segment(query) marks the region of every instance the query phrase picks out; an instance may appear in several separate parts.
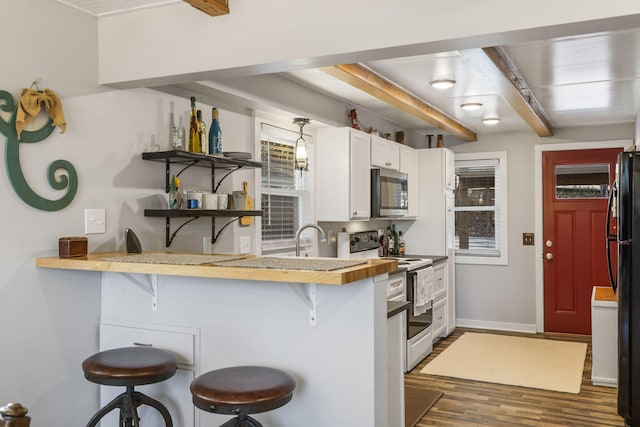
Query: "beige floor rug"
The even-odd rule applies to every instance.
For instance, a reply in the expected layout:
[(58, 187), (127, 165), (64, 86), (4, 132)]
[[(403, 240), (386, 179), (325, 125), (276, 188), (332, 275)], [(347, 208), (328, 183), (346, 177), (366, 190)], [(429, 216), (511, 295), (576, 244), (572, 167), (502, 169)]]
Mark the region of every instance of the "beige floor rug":
[(466, 332), (439, 355), (422, 369), (421, 373), (511, 385), (572, 393), (580, 393), (587, 344), (532, 338)]

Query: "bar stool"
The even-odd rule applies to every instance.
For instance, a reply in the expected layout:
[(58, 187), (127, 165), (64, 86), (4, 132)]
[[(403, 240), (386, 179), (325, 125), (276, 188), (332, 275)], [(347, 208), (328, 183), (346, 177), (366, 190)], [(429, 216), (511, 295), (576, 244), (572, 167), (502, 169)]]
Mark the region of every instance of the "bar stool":
[(261, 423), (248, 415), (269, 411), (281, 407), (290, 401), (296, 385), (295, 379), (287, 373), (276, 369), (259, 366), (237, 366), (210, 371), (196, 378), (191, 384), (190, 388), (195, 406), (202, 410), (213, 413), (235, 415), (237, 416), (219, 427), (262, 427)]
[(139, 427), (139, 418), (136, 409), (143, 404), (155, 408), (163, 417), (166, 427), (173, 427), (172, 419), (166, 407), (158, 401), (142, 393), (134, 391), (134, 386), (157, 383), (170, 378), (175, 374), (177, 367), (177, 358), (168, 352), (150, 347), (125, 347), (99, 352), (84, 360), (82, 366), (86, 379), (97, 384), (113, 386), (125, 386), (126, 390), (97, 412), (88, 423), (86, 427), (93, 427), (108, 413), (116, 408), (120, 408), (120, 427)]

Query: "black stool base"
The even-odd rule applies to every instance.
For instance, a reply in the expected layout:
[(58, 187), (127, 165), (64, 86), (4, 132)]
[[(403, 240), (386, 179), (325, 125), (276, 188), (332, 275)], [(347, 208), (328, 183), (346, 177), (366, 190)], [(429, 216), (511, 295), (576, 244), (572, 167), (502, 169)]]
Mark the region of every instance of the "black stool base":
[[(134, 391), (132, 386), (127, 386), (127, 390), (115, 398), (109, 403), (99, 410), (91, 419), (86, 427), (95, 427), (104, 416), (116, 408), (120, 408), (119, 427), (140, 427), (139, 423), (140, 419), (137, 413), (137, 408), (143, 404), (155, 408), (163, 417), (166, 427), (173, 427), (172, 419), (166, 407), (158, 401), (142, 393)], [(251, 427), (251, 424), (246, 425)]]
[(242, 414), (237, 417), (226, 422), (219, 427), (263, 427), (261, 423), (249, 416), (244, 414)]

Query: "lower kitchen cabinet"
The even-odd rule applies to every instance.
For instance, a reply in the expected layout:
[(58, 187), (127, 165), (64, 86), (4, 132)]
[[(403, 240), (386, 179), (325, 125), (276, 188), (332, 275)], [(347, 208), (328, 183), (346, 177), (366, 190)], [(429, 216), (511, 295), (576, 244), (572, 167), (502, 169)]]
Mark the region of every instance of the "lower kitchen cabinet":
[(453, 297), (450, 293), (450, 285), (448, 279), (448, 259), (437, 261), (433, 266), (434, 297), (433, 304), (432, 327), (432, 336), (434, 342), (449, 335), (451, 331), (449, 330), (450, 318), (450, 303)]
[(388, 379), (388, 394), (389, 410), (388, 414), (389, 426), (398, 425), (402, 427), (405, 423), (404, 390), (404, 372), (405, 356), (404, 347), (406, 343), (406, 310), (389, 318), (387, 323)]
[[(195, 407), (193, 406), (189, 387), (196, 375), (196, 365), (199, 334), (198, 329), (141, 323), (125, 322), (121, 324), (108, 324), (104, 323), (100, 325), (100, 351), (116, 348), (135, 346), (149, 346), (169, 351), (178, 358), (179, 365), (175, 375), (171, 378), (159, 383), (135, 387), (135, 390), (143, 393), (159, 401), (166, 406), (170, 413), (174, 426), (196, 427)], [(149, 426), (157, 426), (164, 425), (162, 417), (157, 410), (146, 405), (142, 405), (138, 410), (142, 425)], [(100, 386), (100, 402), (101, 408), (126, 389), (124, 387), (110, 386)], [(118, 411), (114, 410), (102, 419), (101, 426), (118, 426)]]
[(447, 298), (444, 296), (438, 300), (434, 301), (433, 305), (432, 326), (432, 337), (434, 341), (446, 336), (446, 318)]
[(592, 373), (591, 380), (594, 385), (613, 387), (617, 387), (618, 367), (618, 313), (617, 298), (610, 287), (593, 287), (591, 304), (592, 324)]

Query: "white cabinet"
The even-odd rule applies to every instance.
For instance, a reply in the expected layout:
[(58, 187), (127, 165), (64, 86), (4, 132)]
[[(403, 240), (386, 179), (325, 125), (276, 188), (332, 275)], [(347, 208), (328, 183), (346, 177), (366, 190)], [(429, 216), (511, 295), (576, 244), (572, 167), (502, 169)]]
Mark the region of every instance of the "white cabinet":
[(371, 166), (375, 168), (384, 168), (388, 169), (399, 170), (400, 166), (400, 144), (377, 136), (371, 136)]
[(449, 335), (448, 327), (450, 316), (450, 311), (449, 302), (455, 298), (449, 298), (449, 284), (447, 283), (448, 271), (448, 262), (444, 260), (436, 263), (433, 267), (433, 283), (434, 293), (432, 319), (432, 337), (434, 342)]
[[(416, 149), (418, 160), (418, 180), (419, 184), (418, 213), (414, 220), (396, 222), (396, 229), (403, 231), (406, 253), (416, 255), (439, 256), (446, 256), (444, 271), (444, 281), (446, 285), (446, 335), (451, 334), (455, 328), (455, 211), (453, 189), (455, 185), (454, 155), (452, 151), (446, 148)], [(434, 269), (439, 265), (435, 264)]]
[(371, 210), (370, 199), (370, 135), (350, 128), (323, 128), (318, 130), (318, 149), (316, 154), (317, 210), (317, 221), (336, 221), (365, 220), (369, 219)]
[[(192, 403), (189, 387), (191, 383), (195, 378), (198, 331), (194, 329), (151, 324), (141, 324), (125, 322), (121, 324), (100, 324), (100, 351), (114, 348), (136, 346), (150, 346), (169, 351), (178, 358), (179, 366), (174, 376), (169, 379), (159, 383), (136, 387), (135, 390), (143, 393), (159, 401), (166, 406), (170, 413), (175, 426), (196, 427), (195, 408)], [(164, 425), (162, 417), (157, 410), (146, 405), (142, 405), (138, 410), (138, 414), (144, 421), (144, 425)], [(100, 394), (101, 406), (105, 405), (118, 395), (125, 391), (123, 387), (101, 386)], [(113, 411), (101, 420), (101, 425), (118, 425), (118, 411)]]
[(408, 186), (408, 197), (409, 203), (406, 217), (416, 217), (418, 213), (419, 182), (418, 177), (418, 160), (417, 151), (409, 146), (399, 145), (399, 171), (407, 174)]
[(441, 298), (433, 303), (432, 326), (432, 337), (434, 342), (441, 337), (446, 336), (446, 321), (447, 323), (446, 314), (446, 307), (447, 298), (443, 296)]
[(387, 361), (388, 365), (388, 400), (389, 404), (388, 419), (388, 426), (405, 426), (404, 381), (404, 368), (405, 354), (403, 350), (406, 343), (406, 310), (389, 318), (387, 322), (387, 351), (388, 357)]
[(433, 280), (434, 300), (439, 300), (443, 296), (447, 297), (446, 271), (446, 267), (447, 265), (446, 260), (436, 263), (433, 267)]
[(618, 309), (616, 296), (610, 287), (593, 287), (591, 304), (592, 324), (592, 373), (591, 380), (594, 385), (616, 387), (618, 374)]

